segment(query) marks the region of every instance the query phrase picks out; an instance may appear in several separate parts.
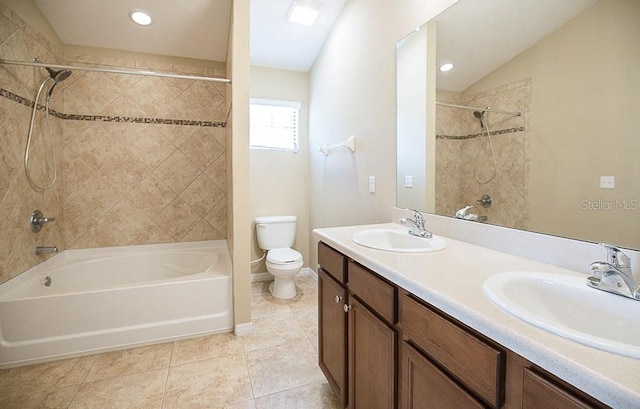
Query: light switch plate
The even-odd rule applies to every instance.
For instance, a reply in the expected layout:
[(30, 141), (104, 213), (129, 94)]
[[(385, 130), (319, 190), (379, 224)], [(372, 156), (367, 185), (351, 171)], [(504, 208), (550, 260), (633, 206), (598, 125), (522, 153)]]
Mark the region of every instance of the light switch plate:
[(607, 189), (614, 189), (615, 187), (615, 176), (600, 176), (600, 188)]

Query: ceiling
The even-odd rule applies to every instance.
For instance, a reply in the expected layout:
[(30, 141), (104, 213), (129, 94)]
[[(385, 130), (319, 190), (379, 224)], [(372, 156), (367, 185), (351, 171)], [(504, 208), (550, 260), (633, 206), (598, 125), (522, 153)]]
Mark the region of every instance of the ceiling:
[(596, 2), (596, 0), (464, 0), (453, 6), (436, 18), (437, 24), (437, 44), (436, 55), (438, 67), (447, 62), (455, 63), (454, 69), (446, 73), (437, 72), (437, 89), (461, 92), (477, 81), (507, 62), (542, 39)]
[[(220, 61), (226, 61), (231, 0), (191, 0), (185, 1), (161, 0), (35, 0), (36, 4), (45, 16), (63, 44), (72, 45), (108, 48), (156, 54)], [(146, 27), (138, 26), (130, 21), (128, 14), (133, 8), (145, 10), (153, 16), (155, 23)]]
[[(191, 0), (178, 2), (170, 0), (34, 0), (62, 42), (68, 45), (98, 47), (226, 62), (231, 0)], [(314, 0), (320, 8), (320, 15), (311, 28), (287, 22), (287, 12), (293, 0), (250, 0), (250, 47), (251, 63), (255, 65), (292, 70), (307, 71), (311, 68), (334, 22), (340, 13), (346, 0)], [(143, 27), (132, 23), (127, 15), (133, 9), (141, 9), (150, 13), (154, 19), (153, 25)]]

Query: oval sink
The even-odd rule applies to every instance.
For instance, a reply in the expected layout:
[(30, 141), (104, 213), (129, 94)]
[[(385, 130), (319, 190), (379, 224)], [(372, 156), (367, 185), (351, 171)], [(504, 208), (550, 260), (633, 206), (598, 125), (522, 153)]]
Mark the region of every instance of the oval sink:
[(496, 274), (485, 281), (483, 288), (486, 295), (504, 310), (525, 321), (553, 333), (586, 345), (629, 357), (640, 358), (640, 302), (620, 296), (591, 288), (586, 285), (586, 278), (545, 273), (523, 271)]
[(429, 238), (424, 238), (410, 235), (407, 230), (383, 229), (368, 229), (358, 232), (352, 236), (352, 240), (357, 244), (374, 249), (387, 251), (412, 253), (437, 251), (446, 248), (446, 242), (442, 237), (436, 236)]

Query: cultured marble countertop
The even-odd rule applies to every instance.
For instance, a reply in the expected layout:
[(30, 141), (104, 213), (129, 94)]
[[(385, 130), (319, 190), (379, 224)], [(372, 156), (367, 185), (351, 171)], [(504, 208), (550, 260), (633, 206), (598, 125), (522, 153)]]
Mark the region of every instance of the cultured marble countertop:
[(404, 253), (375, 250), (355, 244), (351, 239), (356, 232), (370, 228), (391, 228), (407, 231), (406, 227), (396, 224), (381, 224), (314, 229), (315, 237), (399, 286), (405, 289), (502, 345), (615, 409), (629, 408), (640, 409), (640, 360), (611, 353), (583, 345), (538, 328), (509, 314), (491, 301), (483, 292), (483, 282), (489, 277), (497, 273), (515, 271), (536, 271), (587, 277), (586, 274), (515, 256), (445, 237), (448, 247), (442, 251), (427, 253)]

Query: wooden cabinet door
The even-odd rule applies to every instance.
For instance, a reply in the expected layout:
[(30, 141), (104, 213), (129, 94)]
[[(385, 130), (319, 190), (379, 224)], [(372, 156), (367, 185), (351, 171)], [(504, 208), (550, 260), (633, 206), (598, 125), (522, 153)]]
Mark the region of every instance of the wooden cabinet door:
[(319, 303), (319, 365), (340, 401), (345, 408), (347, 401), (347, 315), (344, 309), (346, 302), (346, 290), (322, 269), (319, 269), (318, 287)]
[(387, 325), (370, 311), (354, 297), (349, 297), (350, 310), (348, 314), (349, 336), (349, 409), (392, 409), (396, 407), (396, 353), (397, 335), (395, 330)]
[(526, 368), (524, 370), (522, 409), (536, 409), (540, 408), (549, 409), (594, 409), (598, 406), (593, 406), (585, 402), (564, 389), (562, 389), (536, 373)]
[(438, 368), (408, 344), (403, 341), (401, 355), (401, 378), (400, 382), (401, 396), (400, 409), (481, 409), (485, 407), (454, 382)]

